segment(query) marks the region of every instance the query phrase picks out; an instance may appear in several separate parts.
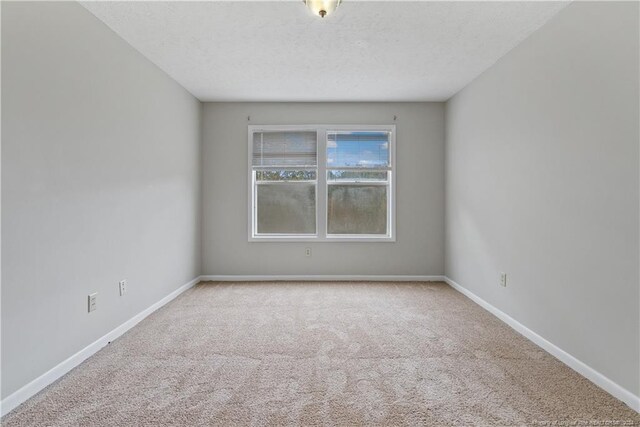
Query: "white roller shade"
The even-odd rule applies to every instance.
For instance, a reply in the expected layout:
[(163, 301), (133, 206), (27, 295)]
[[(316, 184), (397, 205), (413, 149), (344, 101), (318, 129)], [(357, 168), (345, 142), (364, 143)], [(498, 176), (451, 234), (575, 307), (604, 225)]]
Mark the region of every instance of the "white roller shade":
[(253, 142), (252, 165), (255, 167), (317, 167), (317, 135), (315, 131), (273, 131), (269, 132), (253, 132)]

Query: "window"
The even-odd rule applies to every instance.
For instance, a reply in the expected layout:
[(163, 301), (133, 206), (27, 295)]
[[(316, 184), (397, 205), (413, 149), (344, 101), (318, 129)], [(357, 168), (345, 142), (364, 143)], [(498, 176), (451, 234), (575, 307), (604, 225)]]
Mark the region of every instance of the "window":
[(249, 126), (249, 195), (249, 241), (394, 241), (394, 176), (395, 126)]
[(317, 236), (316, 218), (317, 170), (317, 133), (312, 131), (263, 131), (252, 133), (252, 167), (254, 216), (253, 229), (254, 236)]

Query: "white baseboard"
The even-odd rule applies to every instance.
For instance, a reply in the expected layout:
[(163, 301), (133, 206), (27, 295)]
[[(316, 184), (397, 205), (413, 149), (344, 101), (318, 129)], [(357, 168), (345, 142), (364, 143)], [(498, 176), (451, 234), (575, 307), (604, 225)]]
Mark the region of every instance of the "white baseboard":
[(299, 281), (440, 281), (445, 282), (445, 276), (437, 275), (204, 275), (200, 277), (201, 281)]
[(539, 346), (565, 364), (581, 375), (585, 377), (611, 395), (627, 404), (631, 408), (640, 413), (640, 397), (627, 390), (621, 386), (586, 364), (545, 339), (497, 308), (449, 278), (445, 276), (444, 281), (450, 286), (464, 295), (497, 317), (523, 336)]
[(0, 402), (0, 416), (4, 416), (31, 397), (67, 373), (115, 339), (122, 335), (152, 313), (172, 300), (185, 291), (192, 287), (200, 281), (200, 277), (197, 277), (144, 310), (116, 328), (65, 360), (7, 397)]

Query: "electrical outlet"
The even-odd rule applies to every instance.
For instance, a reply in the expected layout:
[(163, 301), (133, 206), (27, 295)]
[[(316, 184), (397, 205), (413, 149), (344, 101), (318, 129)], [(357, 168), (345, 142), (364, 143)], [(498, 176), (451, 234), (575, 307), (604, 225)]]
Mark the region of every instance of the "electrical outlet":
[(500, 286), (505, 287), (507, 287), (507, 274), (503, 272), (501, 272), (500, 275), (500, 283), (499, 281)]
[(311, 250), (312, 249), (308, 247), (306, 248), (305, 249), (305, 256), (307, 257), (311, 257), (312, 253)]
[(120, 296), (124, 296), (126, 294), (127, 288), (127, 282), (126, 280), (122, 280), (120, 281), (119, 282), (119, 288)]
[(96, 310), (97, 306), (97, 293), (93, 293), (93, 294), (88, 295), (88, 312), (91, 312)]

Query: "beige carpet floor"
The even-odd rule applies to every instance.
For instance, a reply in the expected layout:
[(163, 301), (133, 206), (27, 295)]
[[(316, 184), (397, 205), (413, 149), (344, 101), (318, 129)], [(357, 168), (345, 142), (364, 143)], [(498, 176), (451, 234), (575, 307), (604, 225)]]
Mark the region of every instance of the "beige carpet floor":
[(3, 426), (89, 426), (323, 425), (502, 426), (640, 425), (639, 415), (521, 336), (462, 295), (441, 283), (202, 283), (180, 296), (3, 419)]

